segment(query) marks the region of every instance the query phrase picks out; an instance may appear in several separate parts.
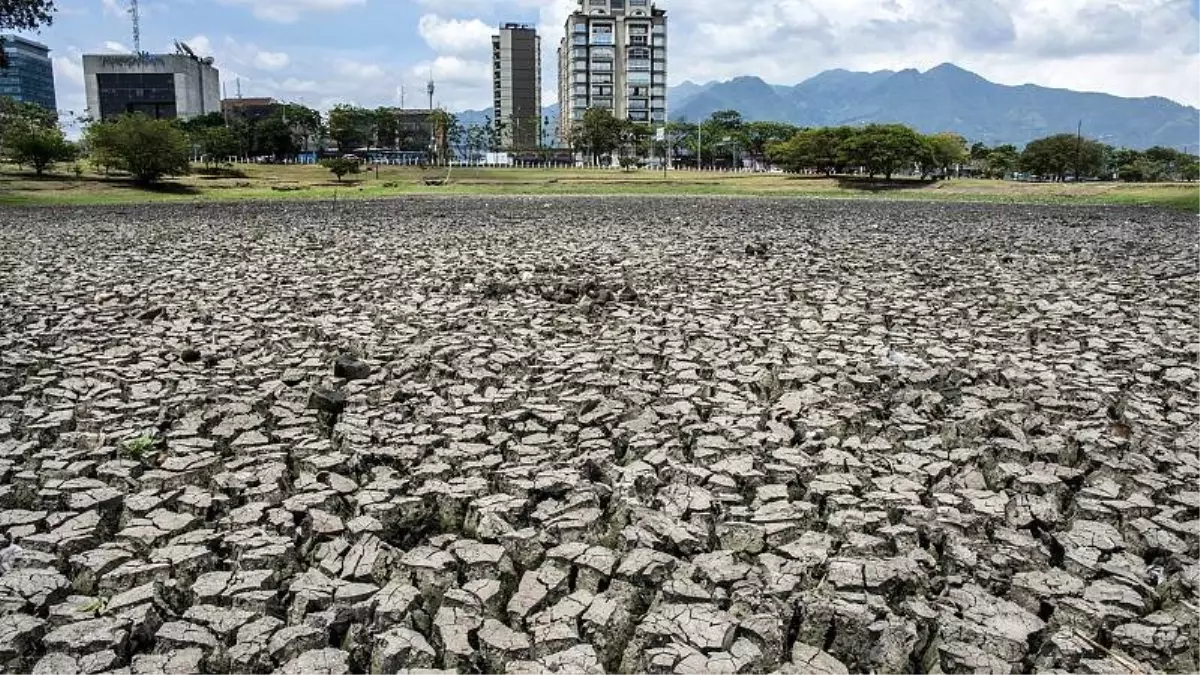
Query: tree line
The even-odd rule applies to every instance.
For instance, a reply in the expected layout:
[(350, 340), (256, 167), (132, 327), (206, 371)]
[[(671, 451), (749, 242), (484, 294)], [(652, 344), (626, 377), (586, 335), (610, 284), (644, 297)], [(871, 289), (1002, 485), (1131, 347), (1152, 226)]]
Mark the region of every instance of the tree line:
[(308, 150), (322, 155), (326, 149), (325, 139), (332, 139), (345, 154), (358, 148), (365, 132), (375, 135), (369, 143), (378, 148), (410, 149), (424, 153), (432, 163), (449, 162), (463, 133), (454, 115), (440, 110), (433, 111), (416, 125), (403, 125), (395, 110), (364, 111), (346, 106), (336, 107), (325, 117), (319, 111), (292, 103), (275, 104), (264, 114), (213, 113), (184, 120), (159, 120), (132, 113), (105, 121), (86, 121), (83, 137), (77, 144), (66, 139), (55, 112), (0, 96), (0, 154), (40, 175), (58, 163), (73, 161), (85, 155), (99, 171), (128, 173), (138, 182), (152, 182), (166, 176), (187, 174), (194, 159), (213, 169), (239, 158), (268, 158), (281, 162)]
[[(1022, 173), (1048, 180), (1115, 179), (1125, 181), (1196, 181), (1199, 166), (1195, 155), (1160, 146), (1141, 151), (1115, 148), (1077, 134), (1060, 134), (1032, 141), (1021, 151), (1013, 145), (987, 146), (950, 132), (923, 134), (901, 124), (800, 128), (783, 122), (745, 121), (737, 111), (720, 111), (701, 122), (673, 121), (666, 125), (661, 141), (651, 125), (618, 119), (605, 109), (588, 109), (566, 136), (569, 149), (597, 162), (614, 156), (622, 166), (633, 166), (652, 156), (699, 167), (733, 166), (747, 159), (758, 166), (770, 164), (788, 171), (829, 175), (860, 174), (888, 179), (898, 175), (940, 176), (965, 175), (1004, 178)], [(431, 163), (446, 163), (456, 157), (476, 158), (482, 151), (499, 149), (501, 126), (494, 124), (464, 128), (453, 114), (435, 109), (423, 123), (413, 124), (412, 115), (387, 108), (365, 109), (339, 105), (323, 116), (319, 111), (293, 103), (277, 104), (260, 116), (215, 113), (186, 120), (154, 120), (130, 114), (111, 121), (89, 123), (79, 145), (66, 141), (54, 112), (0, 96), (0, 149), (9, 159), (42, 174), (56, 163), (72, 161), (84, 153), (100, 170), (126, 172), (143, 182), (186, 172), (194, 158), (213, 168), (235, 157), (291, 158), (304, 150), (323, 150), (328, 137), (343, 155), (363, 147), (424, 152)]]
[(623, 166), (654, 155), (665, 157), (668, 153), (676, 166), (731, 167), (747, 159), (756, 166), (770, 164), (788, 171), (829, 175), (856, 173), (889, 179), (896, 175), (940, 176), (963, 175), (1002, 179), (1022, 174), (1048, 180), (1115, 179), (1125, 181), (1197, 181), (1197, 156), (1169, 148), (1157, 147), (1143, 151), (1115, 148), (1077, 134), (1060, 134), (1032, 141), (1022, 150), (1011, 144), (989, 147), (982, 143), (969, 144), (966, 138), (952, 132), (923, 134), (901, 123), (807, 128), (773, 121), (745, 121), (736, 110), (718, 111), (702, 122), (673, 121), (665, 125), (665, 139), (659, 143), (651, 126), (617, 119), (604, 109), (588, 109), (581, 120), (573, 125), (567, 140), (572, 148), (597, 162), (614, 155)]

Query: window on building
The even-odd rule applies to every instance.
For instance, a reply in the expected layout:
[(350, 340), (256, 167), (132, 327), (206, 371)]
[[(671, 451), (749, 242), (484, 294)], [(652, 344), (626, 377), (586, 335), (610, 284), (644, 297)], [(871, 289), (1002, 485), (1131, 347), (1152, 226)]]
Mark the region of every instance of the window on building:
[(628, 49), (628, 55), (629, 59), (650, 59), (651, 55), (649, 48), (635, 48), (637, 47)]

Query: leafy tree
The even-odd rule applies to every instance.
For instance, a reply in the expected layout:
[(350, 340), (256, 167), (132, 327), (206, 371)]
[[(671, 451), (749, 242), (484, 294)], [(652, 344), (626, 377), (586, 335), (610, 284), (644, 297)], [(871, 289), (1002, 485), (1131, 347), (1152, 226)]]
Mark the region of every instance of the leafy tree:
[(1193, 155), (1186, 155), (1181, 164), (1179, 171), (1179, 179), (1185, 181), (1194, 182), (1200, 179), (1200, 159)]
[(395, 149), (399, 143), (400, 130), (399, 119), (394, 109), (386, 107), (379, 107), (374, 111), (376, 135), (377, 146)]
[(433, 148), (436, 163), (449, 163), (451, 156), (451, 148), (458, 144), (464, 132), (456, 116), (442, 109), (431, 112), (429, 119), (432, 127), (433, 139)]
[(678, 157), (683, 150), (694, 155), (696, 150), (697, 131), (698, 126), (694, 123), (683, 120), (669, 121), (665, 126), (666, 143), (673, 157)]
[(340, 183), (346, 174), (358, 174), (361, 169), (360, 161), (354, 157), (335, 157), (321, 160), (321, 165), (333, 173)]
[(644, 158), (648, 156), (653, 146), (654, 130), (650, 125), (645, 123), (623, 122), (618, 127), (621, 140), (621, 155), (634, 157), (635, 161), (640, 158)]
[(177, 120), (177, 124), (187, 133), (190, 135), (203, 130), (214, 128), (225, 127), (226, 123), (225, 119), (222, 113), (215, 112), (202, 115), (196, 116), (186, 120)]
[(735, 110), (716, 111), (706, 120), (700, 123), (696, 136), (698, 145), (695, 149), (699, 163), (703, 164), (705, 154), (712, 158), (715, 149), (723, 146), (727, 148), (729, 143), (737, 140), (736, 136), (741, 132), (745, 123), (740, 113)]
[(0, 139), (11, 160), (22, 165), (28, 165), (40, 176), (57, 162), (74, 160), (76, 153), (76, 147), (66, 140), (61, 130), (57, 127), (46, 127), (26, 122), (10, 125), (4, 129), (4, 135)]
[(192, 140), (199, 148), (203, 161), (207, 167), (214, 167), (220, 164), (228, 163), (229, 158), (238, 155), (239, 144), (234, 132), (226, 127), (222, 126), (203, 129), (191, 135)]
[(928, 136), (925, 138), (932, 166), (941, 170), (943, 175), (949, 177), (952, 167), (966, 162), (970, 156), (965, 138), (958, 134), (950, 132), (943, 132)]
[(1073, 174), (1076, 178), (1100, 175), (1104, 171), (1106, 160), (1106, 146), (1090, 139), (1081, 139), (1075, 134), (1059, 134), (1030, 142), (1021, 155), (1020, 164), (1021, 170), (1040, 176), (1053, 178), (1060, 181)]
[(889, 181), (896, 171), (915, 164), (920, 160), (924, 147), (921, 136), (909, 127), (899, 124), (873, 124), (865, 127), (847, 140), (842, 149), (851, 162), (865, 168), (870, 176), (882, 175)]
[(600, 108), (590, 108), (585, 111), (583, 118), (576, 126), (572, 134), (574, 144), (592, 157), (593, 161), (598, 161), (600, 157), (611, 153), (621, 145), (624, 122), (615, 118), (608, 109)]
[(846, 164), (848, 141), (858, 132), (853, 127), (828, 127), (802, 130), (786, 141), (769, 146), (767, 158), (790, 171), (800, 171), (809, 169), (829, 175), (839, 172)]
[(503, 131), (508, 125), (502, 120), (498, 119), (494, 120), (487, 116), (484, 127), (487, 133), (487, 147), (488, 151), (495, 152), (499, 151), (501, 147), (503, 135)]
[[(0, 32), (11, 30), (20, 31), (29, 31), (37, 29), (42, 26), (52, 24), (55, 9), (54, 0), (0, 0)], [(0, 69), (8, 68), (7, 56), (4, 50), (4, 38), (0, 35)]]
[(269, 155), (278, 160), (298, 153), (300, 149), (298, 136), (293, 128), (285, 119), (283, 111), (277, 110), (270, 115), (252, 124), (253, 155)]
[(771, 144), (785, 141), (795, 136), (799, 129), (793, 125), (786, 123), (761, 121), (742, 124), (734, 134), (740, 146), (744, 148), (756, 162), (760, 162), (765, 158), (767, 147)]
[(1020, 154), (1014, 145), (1006, 144), (994, 148), (989, 151), (985, 160), (986, 173), (989, 177), (1002, 179), (1016, 171), (1020, 164)]
[(47, 128), (57, 127), (58, 123), (57, 113), (34, 103), (16, 101), (15, 99), (5, 96), (0, 96), (0, 131), (18, 123), (27, 123)]
[(467, 129), (464, 135), (466, 140), (467, 150), (467, 156), (470, 161), (474, 161), (490, 149), (490, 132), (488, 126), (475, 125)]
[(190, 147), (185, 133), (170, 121), (153, 119), (141, 114), (127, 114), (109, 122), (94, 123), (87, 128), (85, 138), (98, 165), (107, 168), (113, 168), (130, 173), (139, 184), (150, 184), (166, 176), (187, 174), (190, 169)]
[(269, 118), (278, 116), (280, 120), (289, 131), (292, 137), (290, 154), (295, 154), (307, 146), (310, 139), (320, 139), (324, 130), (320, 111), (295, 103), (286, 103), (277, 107)]
[(375, 130), (376, 118), (373, 112), (362, 108), (346, 105), (337, 105), (330, 110), (328, 122), (329, 135), (337, 144), (340, 151), (344, 153), (350, 152), (370, 141), (374, 135)]
[(726, 133), (733, 133), (741, 130), (745, 123), (740, 112), (733, 110), (715, 111), (710, 117), (708, 121), (714, 129), (718, 129)]

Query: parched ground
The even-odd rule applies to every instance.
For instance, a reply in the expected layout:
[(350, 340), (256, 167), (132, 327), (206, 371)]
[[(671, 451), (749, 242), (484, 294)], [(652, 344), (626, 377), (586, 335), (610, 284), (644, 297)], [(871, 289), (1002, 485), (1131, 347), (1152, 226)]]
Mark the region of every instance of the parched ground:
[(1197, 217), (1146, 210), (787, 201), (476, 198), (374, 202), (0, 210), (0, 672), (394, 672), (431, 668), (462, 672), (1133, 672), (1197, 670), (1198, 608), (1200, 274)]

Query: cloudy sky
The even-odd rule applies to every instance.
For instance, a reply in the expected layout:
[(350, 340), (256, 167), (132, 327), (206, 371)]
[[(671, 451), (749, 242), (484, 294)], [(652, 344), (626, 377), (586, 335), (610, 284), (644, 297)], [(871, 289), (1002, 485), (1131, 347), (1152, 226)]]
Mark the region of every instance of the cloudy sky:
[[(658, 0), (670, 13), (669, 82), (706, 81), (753, 73), (774, 84), (795, 84), (827, 68), (866, 70), (932, 67), (947, 60), (1005, 84), (1030, 83), (1131, 96), (1161, 96), (1200, 106), (1200, 0), (734, 0)], [(197, 53), (215, 56), (227, 93), (232, 97), (239, 77), (243, 96), (271, 96), (324, 109), (341, 101), (367, 106), (399, 104), (401, 86), (410, 106), (424, 100), (424, 84), (431, 70), (438, 86), (437, 102), (453, 110), (490, 106), (490, 36), (497, 23), (513, 21), (537, 24), (543, 36), (546, 102), (554, 102), (555, 49), (574, 0), (143, 0), (142, 5), (142, 46), (149, 51), (170, 50), (174, 39), (186, 40)], [(53, 47), (60, 109), (80, 111), (85, 107), (80, 54), (127, 51), (132, 41), (125, 0), (59, 0), (55, 25), (31, 36)]]

